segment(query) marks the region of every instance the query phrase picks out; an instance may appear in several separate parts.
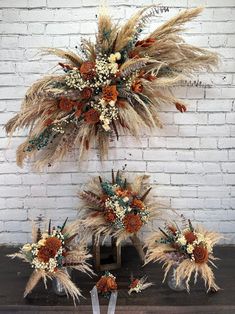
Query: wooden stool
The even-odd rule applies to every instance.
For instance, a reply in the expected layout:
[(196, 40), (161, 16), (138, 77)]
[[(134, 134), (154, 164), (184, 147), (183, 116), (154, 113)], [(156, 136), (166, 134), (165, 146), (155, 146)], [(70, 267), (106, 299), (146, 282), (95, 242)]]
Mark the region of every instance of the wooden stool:
[[(121, 244), (117, 245), (116, 238), (112, 237), (111, 238), (111, 244), (110, 251), (108, 254), (108, 259), (106, 256), (107, 261), (105, 264), (104, 260), (105, 260), (104, 254), (102, 257), (101, 247), (102, 249), (102, 241), (104, 237), (105, 236), (100, 236), (98, 241), (94, 235), (92, 238), (94, 265), (95, 269), (98, 271), (112, 270), (117, 269), (121, 267)], [(111, 256), (111, 261), (109, 261), (109, 260)]]

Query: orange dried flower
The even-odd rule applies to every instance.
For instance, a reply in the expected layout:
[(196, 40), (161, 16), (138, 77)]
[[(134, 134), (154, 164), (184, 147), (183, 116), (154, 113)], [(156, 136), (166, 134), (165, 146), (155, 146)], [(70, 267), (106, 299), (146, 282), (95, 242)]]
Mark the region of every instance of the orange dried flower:
[(96, 284), (97, 290), (102, 293), (106, 293), (108, 292), (117, 290), (117, 284), (115, 280), (115, 279), (110, 276), (102, 276), (98, 282)]
[(138, 46), (145, 47), (149, 47), (154, 44), (156, 40), (153, 38), (150, 37), (144, 40), (137, 41), (135, 45), (137, 48)]
[(84, 99), (90, 99), (92, 95), (92, 89), (88, 87), (85, 87), (81, 92), (81, 97)]
[(44, 246), (42, 246), (39, 250), (37, 255), (38, 259), (46, 263), (48, 262), (50, 258), (54, 258), (55, 254), (56, 256), (57, 251), (58, 250), (54, 249)]
[(140, 200), (135, 198), (134, 200), (133, 198), (132, 205), (134, 207), (138, 207), (136, 208), (143, 209), (144, 207), (144, 203)]
[(50, 237), (46, 239), (45, 246), (50, 249), (56, 249), (54, 250), (58, 251), (62, 244), (61, 240), (56, 237)]
[(166, 227), (169, 228), (167, 229), (171, 232), (173, 232), (171, 233), (175, 235), (177, 230), (177, 228), (175, 226), (171, 225)]
[(91, 124), (97, 124), (95, 123), (99, 122), (99, 118), (100, 114), (94, 109), (91, 109), (87, 111), (84, 115), (84, 116), (86, 123)]
[(64, 97), (62, 97), (59, 103), (59, 106), (62, 111), (66, 111), (68, 112), (72, 110), (73, 106), (73, 101), (70, 100)]
[(175, 103), (175, 106), (177, 110), (183, 113), (184, 111), (185, 113), (187, 109), (185, 105), (179, 103)]
[(80, 117), (82, 112), (81, 109), (78, 109), (75, 113), (75, 115), (78, 119)]
[(129, 287), (131, 289), (135, 288), (138, 284), (139, 283), (139, 279), (133, 279)]
[(127, 196), (128, 198), (131, 194), (131, 191), (127, 189), (123, 190), (125, 189), (121, 189), (119, 188), (115, 190), (115, 192), (118, 196), (125, 197)]
[(134, 233), (138, 231), (141, 227), (142, 226), (142, 222), (140, 216), (135, 214), (127, 214), (123, 220), (125, 227), (126, 231), (130, 233)]
[(192, 231), (189, 231), (185, 232), (184, 236), (188, 243), (192, 244), (197, 238), (197, 237)]
[(83, 63), (82, 64), (80, 68), (80, 72), (83, 78), (87, 80), (91, 79), (96, 75), (95, 66), (95, 62), (87, 61)]
[(116, 217), (115, 213), (111, 210), (109, 208), (105, 214), (105, 219), (109, 222), (111, 222), (115, 221)]
[(117, 100), (118, 92), (116, 86), (117, 85), (111, 85), (109, 86), (104, 86), (102, 89), (102, 98), (108, 102), (111, 101), (115, 101)]
[(204, 247), (200, 245), (199, 245), (195, 247), (193, 251), (194, 259), (195, 257), (195, 262), (200, 264), (203, 263), (207, 262), (209, 257), (209, 255), (208, 250)]
[(141, 93), (143, 90), (143, 86), (141, 82), (142, 81), (138, 79), (133, 82), (131, 87), (134, 92), (137, 93)]

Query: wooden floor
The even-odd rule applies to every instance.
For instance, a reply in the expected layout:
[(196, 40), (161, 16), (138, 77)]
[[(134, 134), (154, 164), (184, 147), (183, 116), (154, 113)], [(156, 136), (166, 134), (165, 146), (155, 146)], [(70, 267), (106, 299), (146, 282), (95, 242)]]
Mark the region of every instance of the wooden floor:
[[(162, 284), (163, 272), (159, 264), (150, 264), (144, 267), (141, 266), (136, 251), (131, 247), (122, 247), (122, 268), (112, 272), (117, 278), (118, 288), (118, 297), (116, 314), (124, 313), (147, 314), (182, 314), (186, 313), (195, 314), (235, 314), (235, 247), (219, 247), (215, 249), (215, 255), (222, 259), (216, 262), (219, 268), (215, 270), (218, 285), (223, 289), (217, 293), (206, 294), (203, 283), (200, 280), (196, 286), (192, 286), (190, 295), (186, 292), (175, 292), (170, 290), (166, 284)], [(80, 287), (85, 298), (80, 298), (80, 303), (75, 309), (71, 300), (64, 297), (60, 297), (53, 294), (50, 282), (48, 282), (48, 290), (45, 290), (42, 282), (37, 286), (27, 299), (23, 299), (23, 294), (24, 288), (31, 271), (29, 265), (24, 263), (19, 260), (12, 260), (5, 255), (17, 251), (17, 248), (7, 247), (0, 247), (0, 313), (80, 313), (85, 314), (92, 313), (90, 296), (89, 292), (97, 281), (97, 277), (92, 278), (77, 272), (72, 273), (73, 280)], [(142, 293), (129, 296), (127, 292), (128, 282), (131, 272), (136, 276), (140, 277), (144, 275), (148, 276), (150, 281), (154, 282), (154, 286), (149, 288)], [(107, 300), (100, 297), (100, 301), (102, 313), (107, 313)]]

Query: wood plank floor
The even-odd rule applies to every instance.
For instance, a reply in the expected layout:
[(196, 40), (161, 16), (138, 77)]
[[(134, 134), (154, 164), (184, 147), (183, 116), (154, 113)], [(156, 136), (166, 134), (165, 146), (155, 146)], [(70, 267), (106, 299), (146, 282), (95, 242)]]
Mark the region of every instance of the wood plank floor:
[[(133, 247), (122, 247), (122, 268), (111, 272), (116, 276), (119, 289), (116, 314), (122, 313), (149, 314), (182, 314), (186, 313), (195, 314), (235, 314), (235, 247), (219, 247), (215, 248), (215, 256), (222, 258), (216, 262), (218, 267), (215, 271), (217, 284), (223, 289), (217, 293), (212, 293), (206, 294), (204, 287), (203, 282), (199, 281), (196, 286), (192, 286), (190, 294), (186, 292), (175, 292), (170, 290), (166, 284), (162, 284), (163, 272), (159, 264), (150, 264), (144, 267), (141, 266), (136, 252)], [(24, 263), (19, 260), (12, 260), (5, 255), (17, 251), (17, 248), (9, 247), (0, 247), (0, 313), (82, 313), (87, 314), (92, 312), (89, 292), (97, 281), (97, 277), (92, 278), (78, 272), (72, 272), (73, 281), (81, 288), (84, 298), (80, 298), (80, 303), (75, 309), (71, 300), (64, 297), (56, 296), (52, 291), (50, 282), (48, 280), (48, 290), (45, 290), (42, 283), (37, 286), (27, 299), (23, 299), (23, 294), (24, 288), (31, 271), (29, 265)], [(143, 292), (139, 294), (128, 295), (127, 290), (131, 272), (136, 276), (140, 277), (146, 274), (150, 280), (155, 284)], [(107, 313), (107, 300), (100, 297), (100, 301), (102, 313)]]

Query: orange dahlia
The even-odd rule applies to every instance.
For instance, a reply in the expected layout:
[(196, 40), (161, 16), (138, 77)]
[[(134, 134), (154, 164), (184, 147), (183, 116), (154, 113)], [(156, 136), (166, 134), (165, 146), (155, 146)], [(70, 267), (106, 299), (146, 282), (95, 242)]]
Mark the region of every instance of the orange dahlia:
[(55, 254), (56, 256), (57, 251), (56, 249), (52, 249), (48, 247), (44, 246), (42, 246), (39, 250), (37, 255), (38, 259), (46, 263), (48, 262), (50, 258), (54, 258)]
[(193, 255), (194, 255), (195, 262), (200, 264), (204, 263), (208, 261), (209, 255), (208, 250), (204, 247), (200, 245), (199, 245), (195, 247), (193, 251)]
[(115, 221), (116, 217), (115, 213), (111, 210), (109, 208), (105, 214), (105, 218), (108, 222), (112, 222)]
[(68, 112), (72, 110), (73, 106), (73, 101), (71, 101), (68, 99), (64, 97), (62, 97), (59, 103), (59, 106), (62, 111), (66, 111)]
[(140, 216), (135, 214), (129, 213), (131, 214), (127, 214), (123, 220), (126, 231), (130, 233), (134, 233), (138, 231), (141, 227), (143, 223), (142, 222)]
[(80, 68), (80, 72), (83, 78), (87, 80), (90, 79), (92, 79), (95, 75), (96, 74), (95, 67), (95, 62), (87, 61), (83, 63), (82, 64)]
[(91, 124), (97, 124), (95, 123), (99, 122), (99, 118), (100, 114), (94, 109), (91, 109), (87, 111), (84, 115), (86, 123)]
[(81, 92), (81, 97), (84, 99), (90, 99), (92, 97), (92, 93), (93, 93), (91, 88), (87, 87), (85, 87)]
[(138, 199), (134, 198), (136, 199), (133, 199), (132, 204), (133, 207), (138, 207), (136, 208), (143, 209), (144, 207), (144, 205), (142, 201)]
[(102, 293), (106, 293), (108, 292), (117, 290), (117, 284), (114, 278), (106, 276), (102, 276), (98, 282), (96, 284), (97, 290)]
[(197, 237), (192, 231), (188, 231), (184, 233), (184, 236), (188, 243), (192, 244), (197, 238)]
[(52, 249), (58, 251), (62, 244), (61, 240), (56, 237), (50, 237), (46, 239), (45, 245), (47, 248)]
[(112, 85), (108, 86), (104, 86), (102, 89), (102, 97), (105, 101), (109, 102), (110, 101), (115, 101), (117, 100), (118, 92), (116, 86), (117, 85)]

